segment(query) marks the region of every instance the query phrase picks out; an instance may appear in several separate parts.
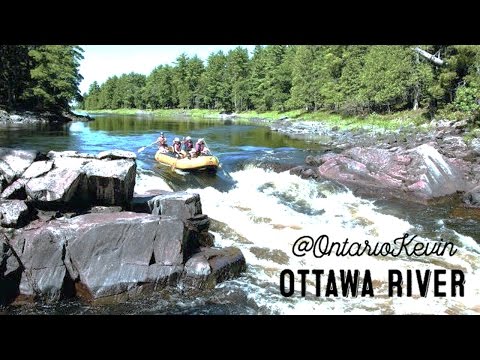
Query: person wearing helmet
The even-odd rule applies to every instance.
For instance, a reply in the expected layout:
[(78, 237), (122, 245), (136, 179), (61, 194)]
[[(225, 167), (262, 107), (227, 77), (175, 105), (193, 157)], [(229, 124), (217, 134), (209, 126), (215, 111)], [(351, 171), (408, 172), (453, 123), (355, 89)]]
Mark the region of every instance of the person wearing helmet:
[(181, 158), (183, 157), (181, 151), (181, 143), (179, 138), (177, 137), (175, 137), (173, 142), (172, 145), (173, 152), (175, 156)]
[(208, 155), (209, 153), (209, 149), (205, 146), (205, 142), (203, 138), (201, 138), (196, 142), (195, 147), (192, 151), (192, 156), (197, 157), (201, 155)]
[(158, 138), (156, 142), (158, 144), (159, 150), (165, 153), (169, 151), (168, 150), (167, 138), (165, 137), (163, 132), (161, 132), (159, 137)]
[(188, 153), (193, 149), (194, 145), (192, 140), (190, 136), (187, 136), (184, 141), (184, 151)]

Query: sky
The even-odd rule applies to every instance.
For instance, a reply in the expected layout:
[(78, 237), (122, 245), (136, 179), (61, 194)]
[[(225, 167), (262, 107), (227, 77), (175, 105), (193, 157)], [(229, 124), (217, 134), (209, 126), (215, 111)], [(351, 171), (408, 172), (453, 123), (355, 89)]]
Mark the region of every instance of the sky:
[[(139, 73), (147, 75), (156, 67), (163, 64), (172, 64), (179, 55), (184, 52), (189, 56), (198, 55), (204, 62), (211, 53), (221, 50), (227, 52), (239, 45), (81, 45), (84, 50), (83, 54), (84, 58), (80, 65), (80, 72), (84, 79), (80, 84), (80, 90), (81, 94), (87, 92), (90, 84), (96, 81), (101, 85), (110, 76), (133, 72)], [(248, 49), (251, 55), (255, 45), (240, 45)]]

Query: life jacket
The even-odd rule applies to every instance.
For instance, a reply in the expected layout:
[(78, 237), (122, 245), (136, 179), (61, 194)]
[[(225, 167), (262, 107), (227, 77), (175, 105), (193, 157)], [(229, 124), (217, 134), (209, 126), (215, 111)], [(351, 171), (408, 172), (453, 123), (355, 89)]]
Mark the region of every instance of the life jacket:
[(191, 140), (187, 140), (186, 142), (185, 140), (184, 146), (184, 150), (188, 152), (192, 149), (193, 149), (194, 146), (192, 141)]
[(165, 147), (166, 145), (167, 147), (166, 141), (167, 143), (167, 139), (163, 136), (160, 136), (159, 139), (160, 139), (159, 142), (160, 145)]
[(179, 152), (181, 151), (181, 143), (179, 142), (174, 142), (173, 147), (174, 151)]
[(204, 149), (204, 144), (202, 143), (196, 143), (195, 146), (195, 150), (197, 154), (200, 154)]

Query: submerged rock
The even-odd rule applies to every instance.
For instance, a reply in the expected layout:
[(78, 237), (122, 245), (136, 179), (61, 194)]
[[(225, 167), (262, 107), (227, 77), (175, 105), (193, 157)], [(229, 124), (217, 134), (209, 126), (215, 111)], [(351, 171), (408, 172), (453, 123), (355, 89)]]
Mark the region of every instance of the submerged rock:
[(246, 264), (245, 259), (241, 251), (237, 248), (231, 247), (221, 249), (209, 248), (205, 248), (201, 251), (190, 258), (185, 265), (185, 270), (181, 282), (182, 287), (188, 289), (206, 289), (215, 287), (217, 283), (230, 279), (236, 276), (246, 268)]

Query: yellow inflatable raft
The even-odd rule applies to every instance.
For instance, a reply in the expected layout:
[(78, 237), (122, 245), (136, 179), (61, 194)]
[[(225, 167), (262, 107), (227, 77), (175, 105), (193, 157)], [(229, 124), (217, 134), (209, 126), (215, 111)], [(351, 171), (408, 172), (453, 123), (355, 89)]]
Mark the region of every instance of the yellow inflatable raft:
[(192, 171), (198, 171), (203, 170), (216, 171), (219, 165), (219, 161), (218, 158), (212, 155), (204, 155), (194, 158), (190, 159), (187, 157), (181, 159), (174, 157), (172, 153), (165, 153), (159, 150), (155, 155), (155, 160), (161, 163), (181, 170)]

